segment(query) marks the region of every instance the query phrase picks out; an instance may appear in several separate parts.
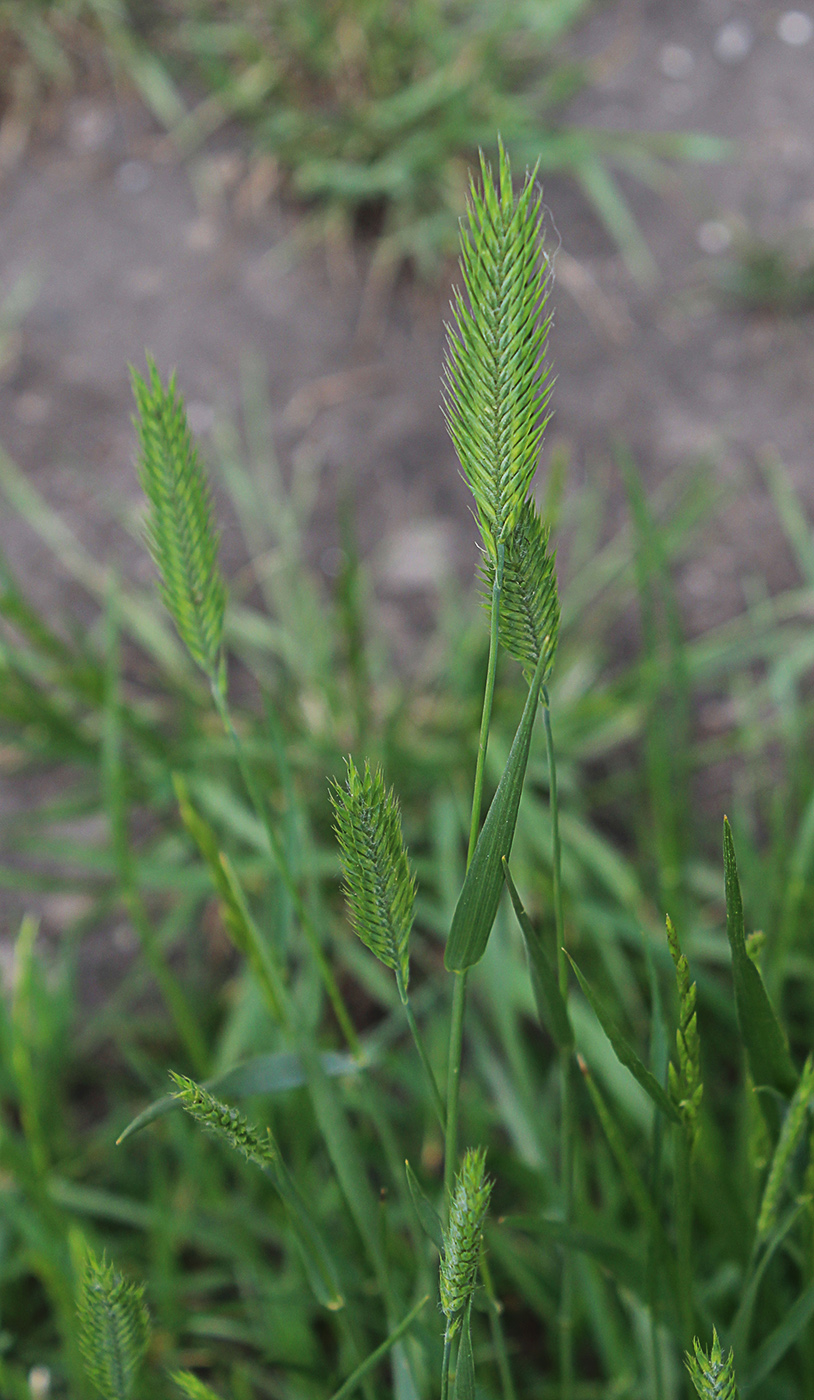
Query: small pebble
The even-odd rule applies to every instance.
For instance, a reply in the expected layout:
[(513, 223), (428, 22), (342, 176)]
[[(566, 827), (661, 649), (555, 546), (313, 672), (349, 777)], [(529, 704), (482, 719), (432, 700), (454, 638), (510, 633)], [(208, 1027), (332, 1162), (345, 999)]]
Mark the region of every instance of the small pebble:
[(814, 34), (814, 22), (808, 14), (800, 11), (788, 11), (781, 16), (777, 24), (776, 32), (781, 41), (793, 47), (801, 47), (808, 43)]
[(31, 1400), (47, 1400), (50, 1394), (51, 1384), (51, 1374), (49, 1368), (42, 1366), (35, 1366), (28, 1374), (28, 1384)]
[(743, 62), (751, 51), (753, 44), (753, 32), (748, 23), (742, 20), (733, 20), (721, 26), (714, 41), (713, 50), (715, 57), (722, 63), (733, 65)]
[(699, 247), (707, 255), (714, 256), (723, 253), (730, 245), (732, 241), (732, 234), (728, 225), (720, 220), (709, 220), (699, 226), (696, 236)]
[(71, 112), (68, 127), (68, 145), (77, 155), (100, 152), (108, 145), (115, 131), (115, 124), (112, 113), (104, 107), (92, 105), (90, 106), (79, 106)]
[(115, 175), (115, 182), (118, 189), (123, 193), (129, 195), (139, 195), (145, 192), (153, 182), (153, 171), (148, 163), (138, 160), (129, 160), (122, 163), (118, 168)]
[(188, 249), (197, 252), (206, 252), (215, 247), (218, 241), (218, 231), (216, 226), (210, 219), (200, 218), (188, 225), (184, 235), (184, 241)]
[(662, 46), (659, 53), (659, 66), (664, 76), (679, 81), (688, 79), (693, 72), (695, 61), (691, 50), (686, 47), (676, 44), (670, 43)]

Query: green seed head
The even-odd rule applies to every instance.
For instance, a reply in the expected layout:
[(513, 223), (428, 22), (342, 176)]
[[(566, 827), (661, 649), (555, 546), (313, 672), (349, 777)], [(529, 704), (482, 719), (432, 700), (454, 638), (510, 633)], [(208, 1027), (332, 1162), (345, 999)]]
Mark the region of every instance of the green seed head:
[(457, 1179), (449, 1213), (449, 1222), (443, 1236), (444, 1247), (440, 1271), (440, 1297), (449, 1332), (455, 1331), (461, 1316), (475, 1289), (482, 1245), (482, 1234), (493, 1183), (485, 1175), (485, 1149), (468, 1149)]

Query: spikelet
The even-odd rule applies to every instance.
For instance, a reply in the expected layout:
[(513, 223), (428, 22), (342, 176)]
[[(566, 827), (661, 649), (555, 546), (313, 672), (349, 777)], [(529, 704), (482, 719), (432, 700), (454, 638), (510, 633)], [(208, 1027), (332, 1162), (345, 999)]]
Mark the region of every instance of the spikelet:
[(383, 963), (395, 972), (401, 995), (406, 995), (409, 978), (409, 939), (413, 921), (415, 882), (403, 841), (399, 806), (393, 790), (386, 788), (381, 770), (366, 763), (362, 775), (348, 757), (346, 786), (332, 783), (331, 797), (344, 874), (344, 887), (351, 924), (361, 940)]
[(441, 1305), (447, 1321), (447, 1331), (451, 1336), (459, 1325), (461, 1316), (475, 1289), (481, 1253), (483, 1228), (493, 1184), (485, 1175), (485, 1149), (467, 1149), (456, 1183), (450, 1207), (448, 1227), (443, 1232), (443, 1253), (440, 1269), (440, 1293)]
[[(542, 676), (544, 686), (550, 676), (557, 644), (560, 620), (560, 610), (555, 569), (555, 556), (548, 548), (549, 528), (539, 514), (533, 501), (529, 498), (522, 503), (515, 527), (506, 542), (499, 622), (500, 641), (513, 658), (521, 664), (530, 681), (542, 652), (547, 654)], [(487, 553), (483, 567), (484, 599), (490, 609), (496, 566)]]
[(733, 1354), (730, 1349), (728, 1357), (724, 1358), (716, 1330), (713, 1327), (713, 1343), (709, 1355), (700, 1346), (698, 1339), (694, 1339), (694, 1356), (686, 1355), (686, 1363), (692, 1381), (700, 1400), (738, 1400), (738, 1392), (735, 1375)]
[(100, 1262), (88, 1252), (80, 1282), (77, 1304), (78, 1339), (89, 1379), (105, 1400), (129, 1400), (140, 1364), (149, 1343), (150, 1327), (148, 1311), (143, 1296), (143, 1287), (126, 1280), (103, 1258)]
[(265, 1169), (271, 1169), (275, 1174), (280, 1164), (279, 1152), (269, 1130), (263, 1135), (235, 1108), (227, 1105), (217, 1099), (205, 1088), (189, 1078), (170, 1072), (177, 1089), (175, 1097), (179, 1099), (184, 1109), (212, 1135), (225, 1142), (248, 1160)]
[(544, 429), (548, 420), (549, 374), (546, 353), (551, 317), (544, 314), (549, 291), (549, 264), (542, 251), (542, 195), (532, 172), (518, 198), (514, 197), (509, 159), (501, 143), (497, 187), (485, 158), (481, 155), (482, 189), (472, 181), (467, 220), (462, 223), (461, 258), (464, 291), (457, 290), (452, 305), (454, 324), (449, 326), (444, 375), (443, 404), (445, 419), (466, 479), (474, 494), (485, 549), (496, 565), (499, 543), (505, 542), (516, 524), (537, 466)]
[(762, 1241), (766, 1239), (775, 1225), (785, 1180), (793, 1158), (801, 1141), (808, 1122), (808, 1110), (814, 1095), (814, 1058), (809, 1056), (803, 1069), (798, 1086), (792, 1098), (786, 1113), (768, 1173), (758, 1218), (757, 1229), (758, 1239)]
[(187, 421), (184, 403), (173, 374), (164, 388), (154, 362), (149, 356), (147, 381), (132, 370), (132, 384), (138, 412), (135, 422), (139, 438), (138, 474), (148, 501), (146, 541), (158, 573), (161, 597), (193, 659), (213, 682), (218, 675), (227, 592), (218, 565), (219, 536), (214, 524), (210, 491)]
[(679, 1023), (676, 1036), (677, 1064), (670, 1063), (668, 1069), (670, 1093), (681, 1114), (690, 1145), (694, 1145), (698, 1130), (698, 1118), (703, 1089), (701, 1080), (700, 1051), (696, 1011), (696, 985), (690, 981), (688, 961), (681, 950), (677, 935), (669, 917), (666, 921), (668, 943), (675, 967), (679, 1001)]

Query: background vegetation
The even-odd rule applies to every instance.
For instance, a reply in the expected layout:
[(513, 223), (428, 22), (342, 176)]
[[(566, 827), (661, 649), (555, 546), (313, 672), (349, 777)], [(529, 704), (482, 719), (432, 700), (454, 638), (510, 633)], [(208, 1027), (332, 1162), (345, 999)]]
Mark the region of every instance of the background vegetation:
[[(410, 994), (436, 1077), (444, 1083), (449, 1015), (442, 953), (463, 875), (488, 635), (478, 602), (449, 585), (416, 671), (399, 677), (354, 540), (352, 500), (344, 513), (342, 565), (332, 592), (308, 570), (306, 542), (317, 482), (304, 453), (285, 477), (274, 458), (267, 406), (249, 383), (240, 425), (221, 424), (211, 470), (243, 530), (248, 567), (233, 581), (225, 623), (237, 731), (250, 788), (206, 686), (152, 592), (100, 572), (7, 457), (0, 458), (3, 492), (93, 596), (96, 625), (40, 617), (6, 568), (1, 586), (0, 725), (7, 778), (27, 782), (35, 801), (8, 829), (1, 880), (34, 908), (45, 894), (73, 897), (67, 935), (51, 942), (26, 919), (7, 970), (0, 1038), (0, 1390), (11, 1397), (88, 1394), (94, 1287), (123, 1290), (138, 1351), (146, 1344), (140, 1301), (96, 1256), (143, 1285), (154, 1325), (138, 1394), (172, 1396), (178, 1369), (193, 1370), (221, 1396), (330, 1397), (401, 1318), (411, 1318), (406, 1350), (419, 1394), (434, 1394), (441, 1350), (436, 1253), (422, 1198), (442, 1203), (443, 1136), (410, 1041), (395, 980), (350, 933), (341, 896), (327, 780), (342, 780), (346, 753), (379, 762), (401, 798), (403, 830), (418, 877)], [(741, 1394), (794, 1399), (812, 1391), (812, 1202), (808, 1069), (785, 1107), (812, 1043), (810, 924), (814, 821), (810, 684), (814, 557), (810, 531), (779, 462), (763, 465), (800, 574), (797, 588), (773, 598), (752, 578), (745, 614), (705, 636), (685, 637), (674, 578), (727, 506), (705, 463), (647, 500), (636, 464), (621, 445), (615, 455), (629, 505), (625, 523), (609, 537), (603, 498), (566, 493), (567, 460), (550, 460), (540, 505), (562, 548), (558, 568), (563, 617), (550, 697), (558, 754), (566, 943), (597, 1002), (573, 986), (568, 1007), (585, 1073), (575, 1088), (575, 1217), (565, 1219), (559, 1176), (560, 1059), (551, 1016), (539, 1018), (519, 924), (504, 899), (485, 959), (471, 974), (460, 1121), (466, 1142), (488, 1143), (493, 1190), (486, 1239), (490, 1284), (476, 1294), (474, 1362), (483, 1394), (557, 1395), (562, 1258), (572, 1261), (576, 1397), (675, 1397), (689, 1392), (681, 1355), (698, 1333), (725, 1395), (726, 1363), (712, 1336), (734, 1345)], [(391, 146), (361, 146), (353, 183), (340, 183), (352, 145), (329, 151), (302, 71), (321, 76), (342, 50), (321, 6), (315, 32), (302, 36), (303, 8), (284, 12), (288, 64), (273, 76), (296, 119), (304, 170), (321, 161), (331, 180), (309, 189), (280, 135), (265, 131), (298, 193), (319, 199), (328, 219), (375, 219), (398, 256), (444, 245), (449, 217), (434, 173), (457, 179), (480, 129), (449, 137), (458, 106), (397, 115)], [(238, 87), (266, 55), (258, 12), (219, 10), (172, 28), (173, 11), (151, 12), (129, 27), (115, 7), (96, 5), (92, 19), (177, 135), (190, 143), (231, 113), (262, 114), (272, 89)], [(720, 790), (727, 790), (749, 935), (734, 978), (757, 966), (789, 1036), (791, 1074), (767, 1090), (735, 1006), (720, 843)], [(553, 948), (554, 883), (549, 770), (542, 731), (535, 733), (512, 861), (513, 878), (531, 921)], [(170, 1066), (268, 1126), (288, 1176), (226, 1153), (168, 1099)], [(703, 1089), (690, 1171), (641, 1083), (612, 1052), (617, 1025), (661, 1086), (690, 1100), (697, 1029)], [(62, 5), (6, 9), (7, 32), (38, 72), (63, 61), (89, 12)], [(519, 669), (505, 656), (499, 665), (485, 789), (495, 790), (523, 704)], [(316, 1105), (307, 1090), (303, 1051), (269, 1011), (275, 971), (266, 959), (271, 928), (290, 998), (331, 1087)], [(606, 190), (603, 139), (560, 132), (551, 145)], [(366, 75), (364, 112), (332, 126), (359, 141), (394, 93)], [(281, 878), (253, 797), (258, 791), (294, 882)], [(423, 168), (406, 130), (445, 142)], [(387, 1358), (364, 1379), (369, 1393), (390, 1393)], [(370, 191), (358, 171), (396, 169), (400, 180)], [(184, 89), (194, 61), (211, 89), (198, 103)], [(340, 1266), (335, 1277), (309, 1232), (314, 1220)], [(422, 75), (418, 39), (408, 25), (406, 71)], [(485, 61), (474, 71), (498, 89), (501, 67)], [(307, 1207), (307, 1224), (287, 1193), (289, 1176)], [(688, 967), (664, 932), (668, 910)], [(631, 614), (639, 618), (639, 646), (629, 644)], [(370, 26), (399, 14), (376, 6)], [(114, 1146), (145, 1107), (148, 1119)], [(385, 40), (363, 58), (384, 63)]]

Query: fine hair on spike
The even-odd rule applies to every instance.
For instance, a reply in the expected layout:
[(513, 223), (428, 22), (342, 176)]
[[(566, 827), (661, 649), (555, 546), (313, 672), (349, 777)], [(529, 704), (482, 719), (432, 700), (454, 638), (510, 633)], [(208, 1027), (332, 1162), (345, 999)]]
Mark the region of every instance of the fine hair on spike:
[(412, 926), (416, 887), (403, 841), (399, 806), (393, 790), (387, 789), (380, 767), (372, 769), (367, 761), (361, 774), (351, 758), (347, 758), (347, 784), (332, 783), (331, 797), (344, 874), (344, 887), (351, 924), (361, 940), (382, 963), (395, 971), (400, 994), (404, 997), (409, 983), (409, 939)]
[(146, 380), (132, 369), (132, 385), (137, 408), (135, 420), (139, 439), (138, 474), (147, 499), (146, 542), (158, 573), (160, 594), (189, 653), (213, 684), (223, 683), (221, 647), (227, 594), (218, 563), (219, 535), (214, 522), (210, 489), (187, 420), (184, 402), (173, 373), (164, 387), (154, 361), (148, 355)]
[(497, 184), (481, 152), (481, 189), (472, 180), (467, 215), (462, 224), (461, 268), (465, 290), (456, 289), (452, 306), (453, 324), (449, 326), (443, 393), (444, 415), (465, 476), (473, 492), (486, 553), (497, 563), (499, 546), (513, 531), (538, 464), (543, 433), (549, 417), (550, 368), (547, 362), (547, 341), (552, 317), (546, 313), (551, 271), (543, 250), (542, 193), (536, 183), (536, 170), (527, 175), (522, 191), (515, 199), (508, 155), (500, 142)]
[(466, 1150), (449, 1209), (449, 1222), (443, 1233), (443, 1253), (440, 1270), (440, 1290), (441, 1306), (447, 1321), (447, 1330), (450, 1335), (458, 1328), (461, 1317), (475, 1290), (481, 1254), (483, 1230), (493, 1183), (485, 1174), (485, 1148)]

